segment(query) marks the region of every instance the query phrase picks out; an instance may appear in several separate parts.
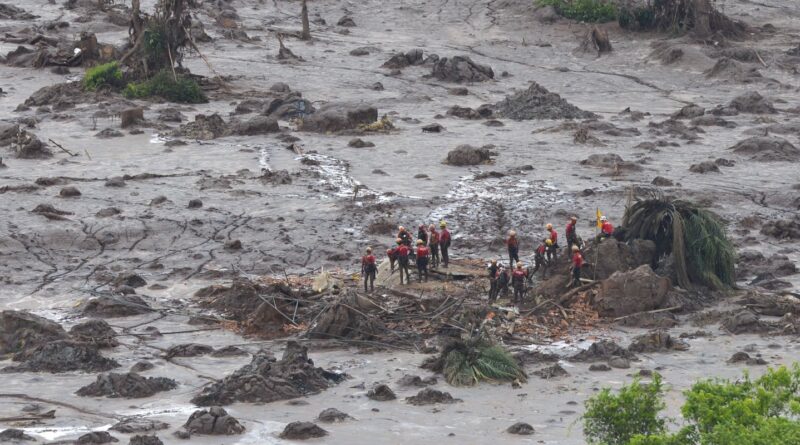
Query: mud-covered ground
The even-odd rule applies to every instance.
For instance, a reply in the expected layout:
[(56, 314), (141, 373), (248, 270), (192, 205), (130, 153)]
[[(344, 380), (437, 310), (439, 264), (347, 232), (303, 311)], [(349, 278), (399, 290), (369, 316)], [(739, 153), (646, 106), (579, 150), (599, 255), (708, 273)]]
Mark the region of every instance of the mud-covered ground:
[[(35, 122), (29, 131), (74, 153), (72, 157), (49, 142), (54, 157), (36, 160), (18, 159), (6, 148), (0, 173), (0, 308), (28, 310), (70, 326), (83, 320), (75, 308), (83, 301), (111, 289), (119, 274), (136, 273), (148, 282), (139, 290), (161, 313), (108, 320), (113, 328), (156, 326), (162, 333), (197, 329), (188, 318), (199, 311), (188, 299), (197, 289), (242, 275), (308, 274), (332, 268), (354, 271), (364, 247), (386, 248), (393, 237), (377, 222), (410, 226), (446, 219), (454, 235), (453, 256), (463, 258), (500, 256), (502, 237), (511, 227), (520, 232), (526, 257), (548, 221), (562, 228), (571, 213), (580, 216), (579, 233), (591, 238), (596, 208), (618, 223), (631, 188), (648, 185), (658, 176), (664, 193), (701, 202), (724, 218), (738, 249), (800, 260), (798, 239), (779, 239), (759, 232), (765, 223), (797, 219), (800, 191), (799, 156), (765, 161), (729, 149), (749, 137), (770, 135), (800, 145), (800, 108), (797, 76), (798, 10), (790, 0), (761, 3), (743, 0), (717, 2), (725, 13), (754, 27), (745, 40), (702, 45), (688, 39), (620, 30), (615, 24), (606, 25), (614, 51), (601, 57), (576, 51), (589, 26), (562, 19), (545, 24), (529, 0), (360, 2), (310, 1), (313, 40), (307, 43), (287, 36), (284, 43), (303, 60), (279, 61), (276, 33), (300, 30), (299, 1), (206, 2), (194, 12), (213, 40), (198, 47), (229, 88), (211, 92), (211, 103), (193, 106), (129, 101), (113, 95), (61, 110), (47, 106), (17, 109), (36, 89), (82, 78), (81, 68), (66, 74), (0, 65), (0, 120)], [(579, 421), (583, 401), (600, 387), (625, 383), (640, 368), (660, 371), (670, 385), (669, 414), (676, 415), (681, 393), (693, 379), (710, 376), (735, 377), (747, 366), (756, 374), (765, 367), (725, 364), (734, 352), (760, 353), (771, 366), (797, 361), (796, 337), (731, 336), (710, 325), (712, 336), (688, 340), (689, 351), (645, 354), (631, 368), (589, 373), (587, 363), (561, 363), (570, 375), (547, 381), (533, 375), (521, 388), (487, 385), (463, 390), (436, 384), (464, 402), (433, 407), (408, 406), (402, 399), (417, 392), (394, 385), (403, 374), (417, 374), (424, 354), (313, 350), (309, 354), (318, 366), (342, 370), (354, 378), (306, 400), (309, 404), (235, 404), (227, 409), (246, 426), (246, 434), (219, 439), (193, 436), (192, 443), (282, 443), (277, 436), (291, 420), (312, 420), (325, 408), (336, 407), (356, 419), (328, 426), (327, 443), (438, 443), (452, 440), (485, 443), (504, 441), (583, 444)], [(193, 342), (219, 347), (236, 344), (253, 353), (263, 344), (279, 353), (283, 343), (260, 343), (220, 330), (161, 336), (122, 338), (110, 354), (126, 369), (141, 359), (155, 360), (156, 368), (145, 374), (175, 378), (178, 389), (140, 400), (77, 397), (73, 392), (96, 379), (94, 374), (7, 373), (0, 384), (0, 417), (14, 417), (31, 401), (2, 395), (22, 393), (71, 406), (40, 403), (57, 417), (23, 429), (45, 441), (75, 439), (81, 432), (106, 429), (122, 416), (142, 415), (170, 423), (158, 436), (166, 443), (182, 442), (171, 434), (196, 408), (188, 401), (208, 383), (249, 362), (249, 357), (157, 358), (171, 345)], [(350, 148), (352, 136), (297, 131), (295, 121), (280, 120), (280, 134), (225, 137), (201, 142), (171, 134), (180, 123), (160, 120), (163, 110), (175, 107), (189, 123), (196, 114), (218, 113), (227, 121), (241, 101), (264, 94), (281, 81), (318, 108), (326, 102), (367, 104), (390, 118), (397, 130), (357, 136), (376, 146)], [(534, 81), (581, 109), (598, 114), (600, 124), (577, 125), (580, 121), (495, 119), (465, 119), (446, 114), (452, 106), (477, 108), (527, 88)], [(39, 18), (0, 21), (0, 33), (15, 33), (56, 20), (70, 25), (45, 31), (48, 36), (70, 40), (82, 30), (94, 32), (100, 42), (122, 45), (128, 28), (113, 24), (87, 0), (68, 10), (61, 3), (27, 0), (16, 4)], [(457, 84), (430, 78), (430, 65), (404, 67), (399, 73), (381, 66), (394, 54), (418, 48), (441, 57), (466, 56), (493, 69), (493, 81)], [(492, 164), (465, 167), (443, 164), (448, 152), (461, 144), (495, 146)], [(710, 110), (756, 90), (776, 111), (746, 110), (714, 116)], [(248, 40), (229, 38), (215, 19), (222, 7), (235, 9)], [(145, 107), (141, 133), (121, 129), (116, 113), (136, 105)], [(387, 383), (398, 391), (399, 401), (375, 403), (364, 396), (374, 383)], [(621, 326), (596, 332), (626, 345), (638, 329)], [(200, 55), (188, 53), (183, 62), (193, 73), (215, 77)], [(504, 429), (517, 421), (529, 422), (537, 430), (533, 436), (508, 436)], [(704, 120), (691, 115), (662, 123), (690, 103), (705, 108)], [(292, 184), (276, 184), (264, 179), (263, 171), (288, 170)], [(43, 203), (68, 213), (55, 220), (32, 211)], [(594, 165), (590, 156), (614, 153), (627, 162)], [(797, 291), (800, 275), (780, 276), (786, 291)], [(703, 173), (689, 167), (710, 160), (720, 171)], [(121, 130), (122, 137), (100, 138), (95, 135), (105, 128)], [(295, 136), (304, 156), (288, 148), (287, 135)], [(673, 335), (699, 329), (684, 319)], [(754, 277), (745, 267), (739, 273), (743, 287)], [(1, 41), (0, 55), (15, 49), (19, 44)], [(81, 196), (61, 197), (62, 188), (73, 186)], [(423, 125), (442, 124), (441, 133), (422, 132)], [(341, 17), (350, 16), (356, 26), (337, 26)], [(128, 175), (121, 185), (107, 180)], [(568, 339), (580, 346), (586, 337)]]

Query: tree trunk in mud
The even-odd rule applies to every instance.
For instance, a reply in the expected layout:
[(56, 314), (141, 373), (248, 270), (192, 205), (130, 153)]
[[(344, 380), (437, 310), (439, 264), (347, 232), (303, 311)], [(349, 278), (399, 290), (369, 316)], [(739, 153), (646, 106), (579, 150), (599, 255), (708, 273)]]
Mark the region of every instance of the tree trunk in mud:
[(694, 32), (697, 37), (705, 38), (711, 35), (710, 16), (713, 9), (712, 5), (710, 4), (710, 0), (693, 0), (693, 12)]
[(301, 38), (304, 40), (309, 40), (311, 39), (309, 22), (308, 13), (307, 0), (302, 0), (301, 12), (302, 26), (302, 33)]

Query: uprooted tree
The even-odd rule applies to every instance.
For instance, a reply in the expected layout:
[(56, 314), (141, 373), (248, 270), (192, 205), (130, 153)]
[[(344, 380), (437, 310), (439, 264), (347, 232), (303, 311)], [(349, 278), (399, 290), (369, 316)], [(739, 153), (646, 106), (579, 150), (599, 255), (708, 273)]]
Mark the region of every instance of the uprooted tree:
[(189, 29), (191, 25), (191, 16), (185, 8), (185, 0), (160, 0), (156, 5), (154, 13), (150, 15), (142, 13), (140, 7), (140, 0), (132, 0), (132, 11), (129, 32), (132, 48), (121, 58), (120, 63), (129, 67), (146, 77), (165, 69), (174, 70), (176, 65), (180, 67), (184, 49), (190, 44)]
[(746, 24), (731, 19), (714, 7), (716, 0), (629, 0), (620, 5), (618, 12), (618, 20), (621, 27), (631, 29), (655, 29), (680, 33), (689, 32), (698, 38), (705, 39), (718, 35), (729, 38), (740, 38), (744, 36), (747, 29)]
[(623, 220), (623, 234), (626, 240), (643, 239), (654, 241), (656, 248), (656, 260), (672, 255), (674, 259), (675, 276), (679, 285), (685, 289), (692, 289), (694, 285), (700, 285), (715, 289), (725, 289), (734, 286), (735, 248), (728, 239), (723, 224), (716, 215), (690, 202), (668, 198), (656, 190), (648, 190), (645, 195), (627, 208)]

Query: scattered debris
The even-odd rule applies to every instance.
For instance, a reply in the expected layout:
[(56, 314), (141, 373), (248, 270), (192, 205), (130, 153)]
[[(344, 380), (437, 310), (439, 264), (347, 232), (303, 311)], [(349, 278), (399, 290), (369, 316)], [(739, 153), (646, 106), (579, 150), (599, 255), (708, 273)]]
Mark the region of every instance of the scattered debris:
[(312, 438), (317, 438), (327, 436), (328, 432), (311, 422), (293, 422), (288, 424), (280, 435), (280, 438), (291, 440), (304, 440)]
[(98, 397), (102, 396), (114, 398), (118, 397), (127, 398), (142, 398), (152, 396), (159, 392), (172, 390), (178, 386), (177, 382), (172, 379), (161, 377), (143, 377), (135, 373), (130, 372), (125, 374), (111, 373), (98, 375), (96, 381), (79, 389), (76, 394), (85, 397)]
[(551, 92), (533, 81), (528, 89), (507, 97), (494, 106), (496, 116), (508, 118), (515, 120), (546, 119), (588, 119), (598, 117), (593, 113), (584, 111), (569, 103), (559, 95)]
[(226, 410), (218, 406), (213, 406), (208, 409), (199, 410), (194, 412), (183, 426), (186, 431), (191, 434), (210, 435), (236, 435), (241, 434), (245, 431), (245, 427), (238, 422), (238, 420), (228, 414)]
[(450, 404), (462, 401), (461, 399), (456, 399), (451, 396), (450, 393), (444, 392), (429, 388), (425, 388), (413, 396), (406, 398), (406, 402), (412, 405), (423, 406), (421, 405), (444, 404)]
[(394, 392), (387, 385), (383, 384), (379, 384), (372, 389), (368, 391), (367, 396), (370, 399), (376, 401), (389, 401), (394, 400), (397, 398)]
[(319, 414), (317, 419), (322, 422), (329, 423), (335, 423), (353, 419), (352, 417), (345, 413), (335, 408), (329, 408), (324, 410)]

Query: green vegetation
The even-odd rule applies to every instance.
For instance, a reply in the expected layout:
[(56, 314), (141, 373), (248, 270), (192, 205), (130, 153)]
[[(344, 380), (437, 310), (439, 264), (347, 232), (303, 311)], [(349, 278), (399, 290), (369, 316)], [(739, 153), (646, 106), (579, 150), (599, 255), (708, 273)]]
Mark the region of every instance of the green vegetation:
[(162, 70), (149, 79), (141, 82), (129, 83), (123, 92), (125, 97), (131, 99), (139, 99), (157, 96), (172, 102), (183, 103), (203, 103), (207, 102), (207, 98), (197, 82), (189, 78), (181, 76), (177, 76), (177, 80), (169, 70)]
[(100, 88), (106, 87), (109, 88), (116, 88), (122, 86), (122, 80), (123, 76), (118, 63), (114, 61), (87, 69), (83, 81), (83, 85), (86, 90), (95, 91)]
[(594, 22), (601, 23), (615, 20), (617, 16), (617, 7), (612, 3), (606, 0), (535, 0), (539, 6), (553, 6), (558, 14), (566, 18), (587, 22)]
[(481, 381), (498, 382), (507, 382), (516, 380), (525, 381), (526, 375), (517, 361), (504, 349), (498, 345), (494, 345), (481, 335), (475, 335), (469, 339), (452, 341), (445, 346), (440, 355), (429, 367), (432, 371), (443, 373), (447, 382), (455, 386), (473, 386)]
[(674, 433), (665, 432), (666, 419), (658, 415), (664, 408), (661, 380), (656, 375), (650, 385), (643, 385), (637, 380), (621, 389), (617, 396), (606, 389), (587, 401), (584, 417), (584, 433), (590, 445), (759, 445), (800, 443), (800, 367), (796, 363), (791, 369), (784, 367), (769, 370), (765, 375), (754, 381), (747, 376), (735, 382), (724, 380), (703, 380), (696, 383), (685, 393), (686, 401), (681, 411), (687, 425)]
[(654, 241), (656, 245), (656, 259), (673, 253), (678, 284), (685, 289), (691, 289), (693, 284), (700, 284), (715, 289), (723, 289), (734, 285), (735, 248), (727, 238), (723, 224), (717, 216), (687, 201), (669, 199), (654, 190), (648, 198), (639, 200), (626, 209), (622, 224), (625, 229), (626, 239), (646, 239)]

